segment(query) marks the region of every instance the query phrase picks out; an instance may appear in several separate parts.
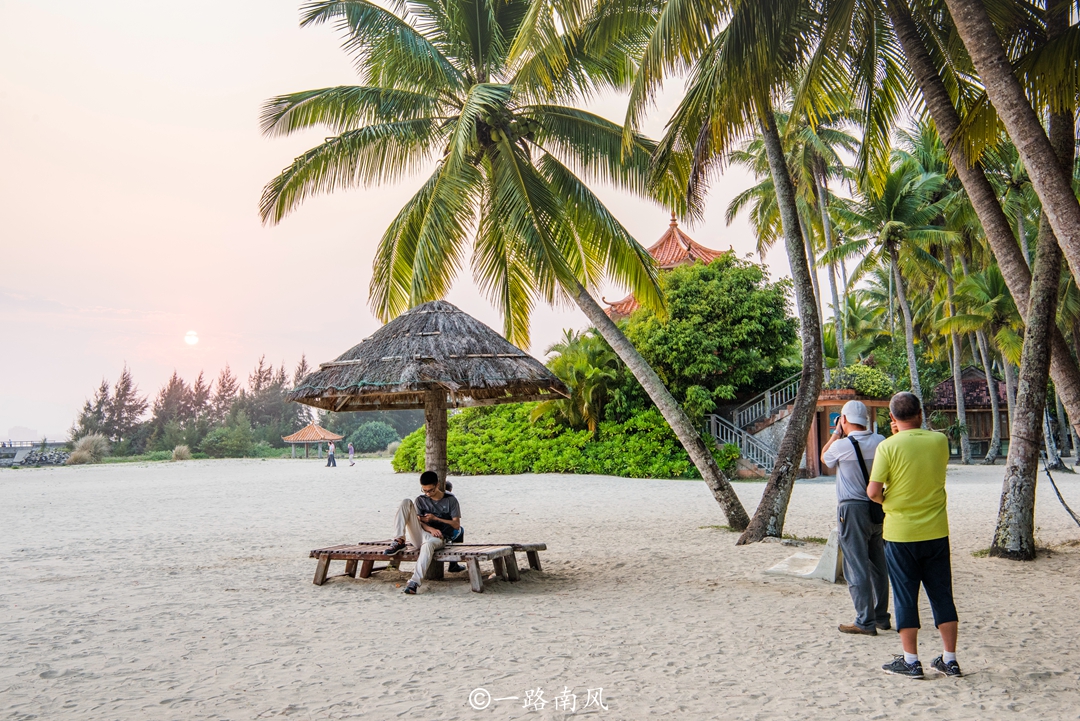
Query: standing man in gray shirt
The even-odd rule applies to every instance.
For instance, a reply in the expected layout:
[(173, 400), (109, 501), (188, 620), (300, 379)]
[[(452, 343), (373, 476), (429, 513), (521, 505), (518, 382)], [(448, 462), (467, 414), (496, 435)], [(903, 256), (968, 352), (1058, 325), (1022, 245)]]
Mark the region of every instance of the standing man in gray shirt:
[(843, 555), (843, 570), (856, 611), (854, 624), (842, 624), (837, 628), (841, 633), (877, 635), (877, 629), (888, 630), (891, 626), (888, 609), (889, 595), (888, 577), (882, 532), (883, 514), (879, 505), (873, 503), (866, 492), (876, 447), (884, 440), (883, 436), (869, 429), (869, 415), (866, 405), (859, 401), (850, 401), (844, 405), (835, 431), (822, 450), (821, 460), (829, 468), (836, 467), (836, 487), (838, 506), (839, 545)]

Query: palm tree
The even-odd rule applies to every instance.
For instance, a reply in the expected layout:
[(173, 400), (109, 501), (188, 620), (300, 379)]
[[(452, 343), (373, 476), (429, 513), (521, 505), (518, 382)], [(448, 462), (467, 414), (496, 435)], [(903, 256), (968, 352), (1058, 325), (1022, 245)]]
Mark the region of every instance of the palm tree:
[[(943, 36), (939, 28), (950, 26), (949, 18), (921, 4), (911, 8), (902, 0), (884, 0), (888, 15), (919, 88), (922, 98), (948, 152), (954, 170), (961, 181), (1003, 275), (1022, 315), (1027, 316), (1031, 273), (1006, 215), (977, 155), (969, 153), (960, 115), (952, 97), (972, 95), (964, 90), (964, 75), (974, 72), (966, 55), (955, 53), (947, 35)], [(1061, 333), (1055, 327), (1052, 331), (1051, 374), (1071, 419), (1080, 419), (1080, 369)], [(1052, 72), (1028, 73), (1027, 80), (1038, 77), (1060, 86), (1055, 92), (1068, 91), (1068, 85)], [(1053, 65), (1054, 58), (1071, 57), (1067, 54), (1042, 53), (1036, 60)], [(1006, 379), (1010, 380), (1009, 366), (1006, 366)], [(1043, 98), (1054, 93), (1040, 92)], [(916, 8), (919, 12), (916, 19), (912, 13)]]
[(861, 235), (834, 249), (837, 255), (851, 256), (858, 253), (864, 256), (852, 276), (852, 283), (869, 269), (883, 261), (887, 263), (904, 322), (906, 347), (912, 392), (922, 401), (922, 391), (917, 369), (914, 332), (914, 318), (905, 288), (906, 281), (901, 269), (901, 251), (917, 262), (909, 262), (910, 272), (918, 272), (929, 266), (944, 270), (927, 251), (928, 244), (948, 242), (952, 234), (936, 223), (948, 205), (948, 199), (935, 200), (946, 179), (939, 174), (923, 172), (912, 162), (900, 162), (886, 177), (880, 192), (871, 188), (860, 201), (848, 201), (835, 211), (848, 223), (861, 230)]
[(753, 519), (737, 543), (741, 544), (781, 535), (788, 502), (804, 451), (822, 381), (821, 326), (798, 208), (796, 191), (788, 167), (774, 109), (774, 99), (784, 85), (785, 69), (799, 64), (808, 49), (801, 41), (811, 9), (802, 2), (760, 3), (749, 0), (719, 0), (700, 6), (684, 0), (670, 0), (651, 14), (637, 4), (623, 3), (624, 32), (642, 32), (647, 38), (631, 94), (625, 132), (635, 129), (646, 104), (665, 74), (691, 67), (687, 93), (671, 121), (657, 156), (656, 167), (660, 173), (687, 158), (693, 170), (685, 190), (692, 209), (698, 206), (710, 172), (739, 143), (755, 132), (760, 132), (775, 191), (801, 326), (803, 361), (800, 384), (778, 452), (778, 459)]
[(545, 400), (538, 404), (531, 414), (533, 420), (550, 413), (569, 427), (580, 429), (587, 428), (595, 439), (599, 439), (600, 425), (611, 389), (618, 377), (619, 359), (593, 330), (582, 334), (566, 329), (563, 340), (549, 347), (546, 352), (558, 354), (547, 363), (550, 370), (567, 385), (571, 392), (569, 399)]
[[(435, 169), (386, 230), (377, 250), (370, 294), (376, 315), (385, 322), (415, 304), (444, 296), (464, 263), (471, 238), (473, 277), (502, 313), (506, 338), (518, 344), (527, 344), (530, 312), (538, 300), (553, 303), (565, 297), (577, 304), (642, 385), (679, 438), (734, 528), (746, 527), (748, 517), (699, 433), (655, 373), (604, 312), (590, 292), (606, 276), (628, 287), (644, 306), (662, 309), (655, 269), (647, 253), (589, 189), (581, 174), (645, 196), (653, 143), (634, 133), (625, 144), (623, 128), (594, 114), (558, 103), (605, 88), (623, 86), (631, 74), (625, 46), (614, 44), (604, 51), (595, 50), (584, 40), (599, 21), (568, 12), (561, 15), (541, 0), (449, 0), (444, 3), (395, 4), (390, 11), (365, 0), (321, 0), (304, 5), (301, 26), (334, 23), (343, 35), (343, 47), (353, 56), (364, 85), (306, 91), (273, 98), (263, 109), (263, 132), (282, 135), (315, 126), (327, 127), (335, 135), (300, 156), (264, 188), (262, 219), (276, 224), (312, 194), (395, 180), (424, 166)], [(679, 198), (662, 190), (671, 171), (653, 190), (674, 206)]]
[(991, 398), (993, 421), (991, 442), (984, 463), (992, 464), (1000, 452), (1001, 428), (996, 381), (992, 366), (993, 358), (990, 339), (993, 339), (993, 347), (1000, 350), (1004, 364), (1019, 358), (1021, 339), (1019, 334), (1023, 324), (1012, 298), (997, 266), (992, 264), (986, 270), (972, 273), (966, 276), (956, 286), (955, 299), (960, 312), (943, 323), (943, 329), (964, 333), (976, 332), (979, 353)]
[[(829, 181), (848, 178), (849, 173), (840, 156), (840, 152), (857, 153), (860, 143), (841, 127), (852, 122), (850, 110), (821, 117), (813, 125), (805, 115), (796, 121), (790, 113), (776, 112), (778, 130), (784, 142), (789, 171), (797, 194), (797, 204), (809, 260), (819, 314), (821, 318), (821, 293), (817, 283), (816, 250), (811, 231), (820, 231), (826, 253), (833, 248), (834, 234), (829, 211), (832, 195), (829, 190)], [(738, 194), (728, 205), (726, 219), (729, 226), (743, 208), (749, 204), (751, 224), (757, 237), (757, 252), (761, 255), (773, 245), (781, 233), (781, 224), (772, 180), (762, 138), (758, 133), (744, 148), (730, 153), (729, 162), (744, 166), (761, 179), (757, 185)], [(837, 350), (837, 366), (843, 369), (846, 359), (843, 341), (843, 317), (835, 314), (842, 304), (836, 281), (837, 271), (835, 262), (828, 262), (827, 268), (834, 318), (831, 324)]]
[[(1072, 161), (1063, 166), (1054, 147), (1029, 100), (982, 0), (945, 0), (959, 36), (985, 88), (986, 94), (1017, 148), (1050, 225), (1073, 269), (1080, 270), (1080, 205), (1071, 184)], [(1057, 114), (1071, 113), (1075, 107), (1077, 89), (1073, 64), (1055, 65), (1057, 72), (1046, 73), (1044, 78), (1031, 72), (1032, 80), (1043, 82), (1040, 88), (1052, 102), (1051, 111)], [(1062, 32), (1057, 34), (1047, 33), (1047, 42), (1036, 49), (1038, 56), (1027, 60), (1034, 62), (1055, 58), (1076, 56), (1075, 36)], [(1073, 4), (1071, 0), (1047, 0), (1048, 17), (1060, 19), (1067, 30), (1069, 12)], [(1019, 17), (1019, 9), (1012, 15)]]

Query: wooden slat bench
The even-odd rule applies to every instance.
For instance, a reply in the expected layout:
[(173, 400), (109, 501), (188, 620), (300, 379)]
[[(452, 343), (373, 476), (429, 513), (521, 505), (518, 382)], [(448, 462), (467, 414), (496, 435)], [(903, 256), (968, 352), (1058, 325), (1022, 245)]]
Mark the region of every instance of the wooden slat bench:
[[(474, 592), (483, 592), (483, 577), (480, 572), (479, 561), (492, 561), (496, 575), (505, 580), (516, 581), (520, 578), (515, 552), (526, 552), (531, 569), (541, 570), (539, 551), (546, 550), (546, 544), (540, 543), (523, 544), (487, 544), (481, 545), (453, 544), (437, 551), (425, 578), (436, 580), (444, 577), (444, 562), (464, 562), (468, 570), (471, 587)], [(394, 567), (401, 561), (417, 561), (419, 550), (412, 546), (393, 556), (386, 555), (385, 550), (392, 542), (387, 541), (347, 544), (312, 550), (308, 556), (319, 559), (313, 581), (314, 585), (322, 585), (326, 580), (330, 562), (336, 560), (346, 560), (345, 575), (355, 578), (359, 567), (359, 577), (366, 578), (379, 569), (374, 568), (375, 561), (387, 561)]]

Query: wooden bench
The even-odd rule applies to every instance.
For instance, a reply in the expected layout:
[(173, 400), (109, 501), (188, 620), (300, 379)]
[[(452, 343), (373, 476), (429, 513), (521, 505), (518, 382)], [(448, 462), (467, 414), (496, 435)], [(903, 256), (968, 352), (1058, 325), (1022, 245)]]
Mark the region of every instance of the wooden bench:
[[(424, 579), (439, 580), (444, 577), (444, 562), (464, 562), (468, 571), (471, 587), (474, 592), (483, 592), (483, 577), (480, 571), (479, 561), (491, 561), (496, 574), (504, 580), (517, 581), (520, 577), (515, 552), (526, 552), (530, 568), (541, 570), (539, 551), (546, 550), (546, 544), (539, 543), (521, 544), (486, 544), (482, 545), (452, 544), (437, 551)], [(393, 556), (386, 555), (385, 551), (392, 541), (383, 541), (341, 545), (312, 550), (308, 557), (319, 559), (313, 581), (317, 586), (325, 583), (331, 561), (342, 560), (346, 561), (345, 576), (356, 578), (358, 568), (360, 578), (367, 578), (374, 572), (385, 568), (375, 569), (375, 561), (388, 561), (390, 566), (396, 567), (400, 561), (417, 561), (419, 550), (412, 546)]]

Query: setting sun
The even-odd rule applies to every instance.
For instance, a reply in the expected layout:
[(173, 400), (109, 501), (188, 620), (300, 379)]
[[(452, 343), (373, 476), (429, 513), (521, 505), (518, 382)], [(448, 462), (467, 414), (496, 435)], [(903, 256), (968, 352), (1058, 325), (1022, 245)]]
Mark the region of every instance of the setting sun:
[(199, 341), (198, 335), (196, 331), (188, 331), (184, 338), (185, 342), (189, 345), (196, 345)]

